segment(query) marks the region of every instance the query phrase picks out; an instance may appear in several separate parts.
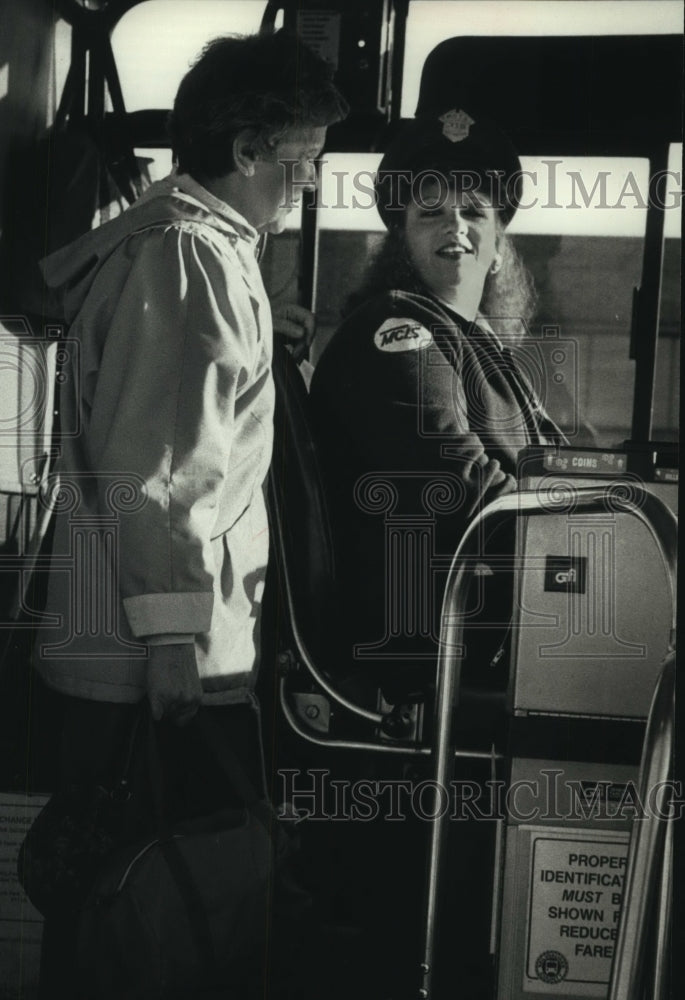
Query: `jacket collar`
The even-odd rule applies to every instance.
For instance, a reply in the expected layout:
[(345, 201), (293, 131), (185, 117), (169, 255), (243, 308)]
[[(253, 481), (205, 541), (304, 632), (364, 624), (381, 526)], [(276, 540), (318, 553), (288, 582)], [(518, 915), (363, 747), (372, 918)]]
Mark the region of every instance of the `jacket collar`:
[(213, 195), (190, 175), (173, 173), (165, 179), (151, 186), (136, 203), (136, 207), (144, 204), (148, 201), (158, 197), (171, 196), (185, 202), (190, 206), (195, 205), (206, 209), (217, 219), (228, 222), (237, 235), (255, 243), (258, 238), (257, 230), (239, 213), (230, 205)]
[(115, 219), (85, 234), (43, 260), (41, 266), (47, 287), (60, 290), (64, 318), (70, 322), (82, 304), (101, 265), (119, 245), (134, 234), (155, 227), (186, 223), (210, 226), (235, 245), (241, 240), (254, 253), (258, 237), (257, 231), (232, 207), (214, 196), (188, 175), (173, 175), (152, 184), (136, 203)]

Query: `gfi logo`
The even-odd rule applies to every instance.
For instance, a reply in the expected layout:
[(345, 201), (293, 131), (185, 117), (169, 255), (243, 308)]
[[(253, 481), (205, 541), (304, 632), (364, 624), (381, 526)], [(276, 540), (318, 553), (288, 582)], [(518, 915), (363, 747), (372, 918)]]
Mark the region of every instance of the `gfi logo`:
[(586, 585), (586, 571), (587, 561), (586, 557), (556, 556), (546, 556), (544, 590), (547, 591), (585, 593)]

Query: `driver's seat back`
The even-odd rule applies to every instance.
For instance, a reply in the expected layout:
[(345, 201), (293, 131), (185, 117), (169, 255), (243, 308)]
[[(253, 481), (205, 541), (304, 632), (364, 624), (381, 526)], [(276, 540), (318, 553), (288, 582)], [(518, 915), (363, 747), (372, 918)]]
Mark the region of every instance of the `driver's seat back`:
[(333, 541), (328, 510), (312, 432), (308, 393), (302, 374), (286, 347), (276, 344), (272, 371), (276, 388), (273, 458), (269, 480), (268, 499), (275, 564), (291, 630), (294, 626), (312, 656), (330, 664), (338, 618)]

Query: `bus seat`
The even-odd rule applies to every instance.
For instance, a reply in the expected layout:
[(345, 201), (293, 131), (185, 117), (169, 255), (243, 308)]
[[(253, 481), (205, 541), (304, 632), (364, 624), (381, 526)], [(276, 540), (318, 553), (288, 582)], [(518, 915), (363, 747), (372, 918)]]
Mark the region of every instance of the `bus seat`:
[[(321, 471), (309, 397), (301, 371), (284, 345), (275, 344), (273, 370), (276, 392), (274, 450), (269, 482), (268, 497), (272, 536), (272, 561), (289, 616), (283, 636), (283, 616), (270, 606), (267, 614), (275, 615), (278, 653), (288, 649), (297, 653), (298, 633), (316, 668), (333, 680), (335, 689), (368, 707), (380, 704), (379, 695), (399, 712), (403, 706), (424, 702), (432, 697), (437, 658), (423, 657), (425, 662), (407, 662), (406, 657), (365, 658), (353, 650), (354, 629), (344, 618), (348, 604), (336, 566), (336, 544), (344, 545), (344, 538), (335, 538)], [(502, 656), (508, 643), (512, 584), (510, 571), (478, 580), (477, 597), (484, 607), (474, 618), (474, 629), (467, 631), (471, 654), (464, 669), (466, 710), (465, 719), (483, 730), (480, 707), (482, 697), (487, 715), (499, 718), (506, 682), (508, 658)], [(493, 538), (501, 553), (509, 553), (514, 533), (503, 532)], [(485, 672), (479, 668), (494, 657), (499, 664)], [(483, 618), (495, 613), (495, 619)]]
[[(364, 707), (364, 712), (378, 712), (379, 694), (388, 676), (387, 668), (356, 660), (345, 640), (344, 603), (336, 574), (335, 546), (328, 505), (320, 470), (307, 390), (302, 374), (285, 345), (275, 344), (273, 371), (276, 390), (274, 449), (267, 496), (272, 533), (272, 564), (277, 572), (279, 598), (284, 598), (288, 620), (283, 634), (283, 615), (267, 604), (267, 613), (276, 614), (277, 654), (289, 650), (297, 655), (300, 641), (314, 665), (343, 697)], [(425, 691), (416, 692), (412, 686), (396, 687), (384, 698), (400, 713), (404, 704), (423, 700)], [(432, 685), (434, 669), (427, 670), (428, 683)]]
[(269, 487), (269, 503), (272, 522), (277, 521), (283, 545), (282, 554), (287, 565), (278, 565), (279, 574), (287, 574), (298, 618), (297, 625), (309, 650), (318, 658), (331, 656), (330, 630), (335, 628), (336, 606), (333, 543), (326, 501), (318, 465), (310, 418), (307, 388), (298, 366), (285, 346), (277, 343), (274, 350), (273, 372), (276, 390), (274, 448)]

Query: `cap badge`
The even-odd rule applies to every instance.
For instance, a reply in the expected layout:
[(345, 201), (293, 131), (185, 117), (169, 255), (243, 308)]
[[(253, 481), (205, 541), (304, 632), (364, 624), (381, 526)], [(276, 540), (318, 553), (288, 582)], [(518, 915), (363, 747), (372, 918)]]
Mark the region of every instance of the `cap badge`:
[(458, 142), (468, 137), (470, 128), (475, 122), (465, 111), (453, 109), (438, 117), (443, 124), (442, 134), (451, 142)]

